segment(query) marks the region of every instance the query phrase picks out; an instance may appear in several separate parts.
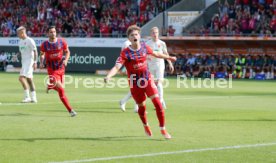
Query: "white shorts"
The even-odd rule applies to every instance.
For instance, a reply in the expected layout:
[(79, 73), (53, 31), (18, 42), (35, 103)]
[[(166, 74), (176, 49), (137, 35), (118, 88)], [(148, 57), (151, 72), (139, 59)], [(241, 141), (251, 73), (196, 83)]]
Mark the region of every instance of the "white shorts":
[(20, 76), (23, 76), (29, 78), (33, 78), (33, 62), (28, 62), (30, 63), (22, 63), (22, 67), (20, 72)]
[(163, 64), (150, 64), (149, 63), (148, 68), (150, 72), (153, 76), (154, 78), (154, 80), (162, 80), (164, 79), (164, 75), (165, 65)]

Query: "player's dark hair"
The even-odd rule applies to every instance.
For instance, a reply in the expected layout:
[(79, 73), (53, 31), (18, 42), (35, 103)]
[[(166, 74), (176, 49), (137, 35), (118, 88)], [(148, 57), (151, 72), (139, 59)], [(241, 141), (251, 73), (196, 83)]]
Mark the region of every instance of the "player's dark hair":
[(50, 26), (47, 28), (47, 32), (49, 32), (49, 30), (55, 28), (53, 29), (57, 28), (54, 26)]
[(129, 26), (126, 33), (127, 33), (127, 38), (130, 34), (131, 33), (136, 30), (140, 33), (141, 30), (140, 27), (139, 27), (136, 25), (133, 25)]

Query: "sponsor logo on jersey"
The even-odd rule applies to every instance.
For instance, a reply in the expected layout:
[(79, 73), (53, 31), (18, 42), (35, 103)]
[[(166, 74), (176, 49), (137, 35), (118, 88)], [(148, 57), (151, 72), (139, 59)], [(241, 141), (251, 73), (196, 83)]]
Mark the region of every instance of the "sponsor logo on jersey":
[(145, 64), (145, 62), (141, 62), (141, 63), (134, 64), (133, 67), (133, 68), (137, 70), (138, 69), (144, 66)]
[(50, 54), (50, 57), (53, 58), (58, 57), (60, 55), (57, 53), (53, 53), (55, 54)]

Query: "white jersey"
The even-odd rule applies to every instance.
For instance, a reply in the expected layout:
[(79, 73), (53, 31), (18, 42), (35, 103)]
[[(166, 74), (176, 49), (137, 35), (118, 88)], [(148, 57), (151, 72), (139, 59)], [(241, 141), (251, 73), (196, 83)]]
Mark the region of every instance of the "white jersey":
[[(146, 43), (147, 45), (151, 47), (153, 51), (160, 53), (167, 54), (167, 47), (165, 42), (161, 40), (157, 40), (157, 42), (155, 42), (152, 40), (148, 40)], [(149, 65), (164, 66), (164, 59), (160, 58), (156, 58), (156, 57), (149, 55), (147, 59), (148, 66)]]
[[(130, 46), (131, 44), (132, 43), (128, 40), (126, 40), (123, 44), (121, 48), (121, 51), (126, 48)], [(121, 72), (126, 73), (126, 68), (124, 66), (121, 68)]]
[(132, 43), (128, 40), (126, 40), (123, 44), (123, 45), (121, 49), (122, 50), (130, 46), (131, 44)]
[(24, 39), (20, 39), (19, 44), (19, 50), (21, 54), (22, 61), (22, 65), (25, 64), (30, 64), (34, 63), (34, 50), (37, 50), (35, 43), (33, 39), (29, 37), (27, 37), (23, 40)]

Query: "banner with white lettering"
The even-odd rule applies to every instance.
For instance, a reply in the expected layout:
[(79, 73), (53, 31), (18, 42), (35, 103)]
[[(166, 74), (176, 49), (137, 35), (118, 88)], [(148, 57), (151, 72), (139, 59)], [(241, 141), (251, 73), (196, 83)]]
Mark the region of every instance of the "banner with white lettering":
[[(70, 47), (70, 51), (71, 55), (68, 62), (68, 66), (66, 67), (66, 71), (75, 72), (94, 72), (97, 70), (107, 70), (111, 68), (115, 65), (116, 60), (120, 53), (121, 49), (122, 48), (112, 48), (92, 47)], [(1, 51), (3, 51), (7, 55), (8, 63), (14, 66), (15, 67), (21, 67), (21, 56), (18, 51), (18, 47), (12, 46), (1, 46)], [(38, 50), (39, 52), (39, 47)]]
[(200, 15), (200, 12), (198, 11), (187, 11), (183, 12), (168, 12), (168, 26), (172, 26), (175, 30), (175, 35), (181, 35), (183, 31), (184, 26), (185, 27), (194, 20), (195, 20), (196, 17)]
[(82, 72), (94, 72), (97, 70), (107, 70), (112, 68), (115, 64), (117, 58), (120, 54), (120, 48), (93, 48), (85, 47), (79, 48), (75, 47), (71, 47), (70, 49), (71, 53), (70, 60), (69, 58), (68, 64), (67, 71)]
[[(126, 39), (127, 38), (65, 38), (65, 39), (70, 47), (121, 47)], [(0, 41), (0, 46), (18, 46), (19, 40), (20, 39), (15, 37), (15, 38), (9, 37), (11, 38), (1, 38)], [(48, 38), (36, 37), (33, 38), (37, 46), (40, 46), (42, 42), (43, 42), (49, 39)]]

